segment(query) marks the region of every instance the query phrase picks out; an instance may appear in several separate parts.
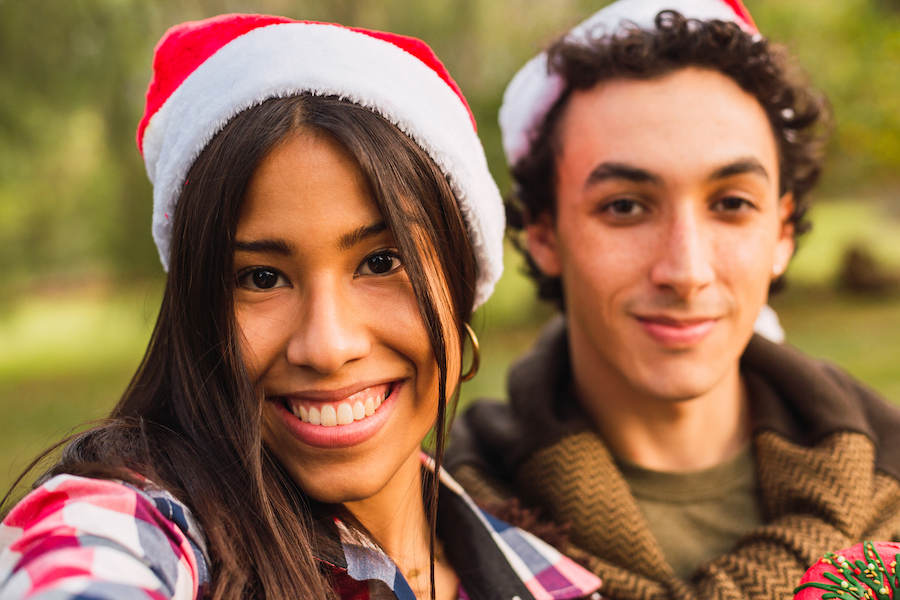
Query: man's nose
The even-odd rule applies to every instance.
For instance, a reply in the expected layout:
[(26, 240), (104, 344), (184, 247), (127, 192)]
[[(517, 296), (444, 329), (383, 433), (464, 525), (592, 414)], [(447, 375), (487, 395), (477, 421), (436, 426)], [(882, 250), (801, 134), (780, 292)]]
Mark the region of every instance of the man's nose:
[(714, 281), (715, 271), (713, 264), (714, 257), (708, 233), (701, 216), (692, 209), (679, 210), (661, 224), (662, 229), (662, 238), (657, 249), (658, 255), (651, 271), (651, 280), (655, 285), (672, 289), (680, 298), (689, 299)]
[(307, 292), (299, 315), (294, 325), (296, 329), (292, 334), (287, 349), (288, 359), (291, 364), (309, 367), (322, 374), (334, 373), (347, 363), (367, 355), (371, 347), (370, 333), (364, 322), (364, 312), (355, 307), (350, 293), (345, 290), (340, 282), (320, 286)]

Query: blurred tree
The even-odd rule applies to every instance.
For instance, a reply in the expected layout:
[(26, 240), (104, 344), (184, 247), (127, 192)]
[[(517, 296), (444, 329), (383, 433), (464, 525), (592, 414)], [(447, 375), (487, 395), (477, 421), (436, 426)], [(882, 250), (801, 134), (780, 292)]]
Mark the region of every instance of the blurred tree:
[[(0, 0), (0, 195), (0, 290), (7, 294), (19, 282), (107, 273), (143, 274), (160, 270), (148, 231), (152, 196), (134, 141), (134, 130), (141, 113), (153, 46), (171, 24), (227, 12), (262, 12), (393, 31), (426, 39), (446, 63), (471, 103), (494, 175), (503, 191), (509, 186), (496, 120), (503, 90), (514, 72), (551, 39), (605, 4), (605, 0), (223, 0)], [(834, 104), (837, 127), (830, 154), (825, 194), (863, 189), (879, 191), (900, 184), (900, 29), (898, 0), (745, 0), (763, 32), (776, 41), (785, 42)]]
[(831, 144), (822, 194), (884, 194), (885, 190), (898, 185), (900, 172), (900, 13), (891, 7), (899, 4), (896, 0), (749, 0), (747, 4), (762, 30), (772, 39), (785, 43), (798, 58), (815, 85), (824, 91), (831, 101), (835, 115), (835, 134)]

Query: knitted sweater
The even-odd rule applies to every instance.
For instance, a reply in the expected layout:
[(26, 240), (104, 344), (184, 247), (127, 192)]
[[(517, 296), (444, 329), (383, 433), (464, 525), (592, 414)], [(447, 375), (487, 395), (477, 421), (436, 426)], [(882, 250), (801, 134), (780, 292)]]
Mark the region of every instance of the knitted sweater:
[(620, 600), (662, 598), (677, 600), (789, 598), (807, 567), (828, 551), (868, 539), (888, 539), (900, 526), (900, 411), (835, 368), (813, 360), (788, 347), (754, 336), (741, 360), (741, 371), (748, 387), (753, 423), (752, 440), (764, 525), (745, 534), (731, 551), (700, 566), (689, 582), (678, 578), (664, 557), (602, 439), (594, 432), (575, 400), (564, 323), (559, 318), (547, 328), (533, 350), (512, 368), (509, 378), (510, 403), (477, 402), (456, 422), (446, 463), (450, 471), (475, 499), (489, 503), (517, 496), (528, 505), (542, 507), (544, 516), (569, 527), (569, 542), (564, 551), (588, 566), (604, 580), (604, 595)]

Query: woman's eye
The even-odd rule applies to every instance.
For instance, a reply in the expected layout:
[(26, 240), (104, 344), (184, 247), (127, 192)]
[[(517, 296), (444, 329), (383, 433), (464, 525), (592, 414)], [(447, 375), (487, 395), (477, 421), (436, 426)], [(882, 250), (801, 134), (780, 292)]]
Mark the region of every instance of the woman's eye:
[(360, 265), (357, 270), (357, 275), (383, 275), (388, 274), (402, 267), (402, 263), (395, 251), (380, 251), (366, 258)]
[(254, 290), (266, 290), (278, 287), (283, 287), (287, 285), (287, 280), (277, 271), (269, 268), (257, 267), (246, 270), (239, 274), (238, 283), (243, 287)]
[(636, 200), (623, 198), (615, 200), (604, 205), (603, 211), (618, 217), (632, 217), (640, 215), (645, 212), (644, 206)]

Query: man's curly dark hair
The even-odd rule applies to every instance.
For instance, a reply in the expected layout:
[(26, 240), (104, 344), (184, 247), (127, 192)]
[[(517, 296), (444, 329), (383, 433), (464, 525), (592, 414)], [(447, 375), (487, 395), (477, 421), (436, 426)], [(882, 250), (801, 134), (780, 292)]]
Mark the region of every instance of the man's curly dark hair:
[(559, 125), (573, 91), (590, 89), (602, 82), (614, 79), (650, 80), (690, 66), (720, 71), (758, 100), (769, 119), (777, 144), (779, 159), (779, 183), (781, 195), (792, 192), (795, 205), (790, 221), (794, 226), (795, 238), (809, 230), (807, 194), (819, 179), (823, 162), (823, 147), (830, 129), (830, 109), (823, 95), (812, 89), (793, 66), (786, 51), (763, 38), (744, 32), (735, 22), (689, 20), (675, 11), (662, 11), (655, 19), (655, 31), (630, 27), (615, 35), (575, 42), (562, 38), (548, 49), (548, 68), (565, 82), (564, 91), (537, 128), (529, 150), (511, 169), (515, 185), (507, 202), (507, 217), (512, 239), (527, 260), (529, 275), (537, 282), (539, 296), (563, 306), (562, 288), (559, 278), (545, 276), (530, 257), (520, 234), (527, 223), (545, 213), (555, 214), (556, 162), (560, 150)]

